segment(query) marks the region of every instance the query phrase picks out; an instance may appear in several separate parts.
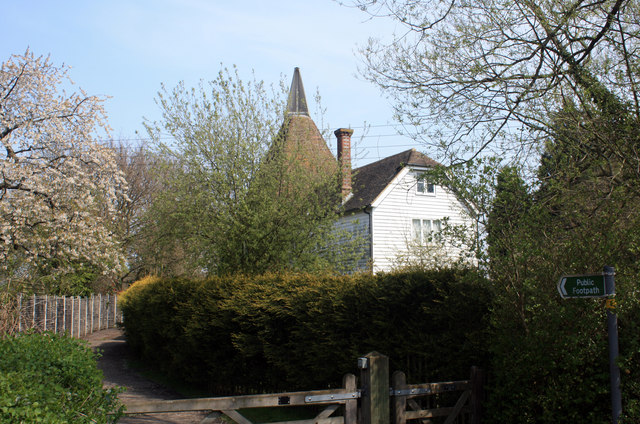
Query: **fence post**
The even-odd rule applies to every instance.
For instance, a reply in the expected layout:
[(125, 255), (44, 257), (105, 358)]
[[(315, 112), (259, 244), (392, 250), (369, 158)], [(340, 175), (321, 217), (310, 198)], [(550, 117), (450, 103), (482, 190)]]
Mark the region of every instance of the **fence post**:
[(94, 320), (94, 296), (92, 293), (90, 297), (91, 299), (91, 325), (90, 323), (91, 328), (91, 332), (93, 332), (95, 331)]
[(18, 318), (18, 331), (21, 332), (22, 332), (22, 294), (21, 292), (18, 296), (18, 311), (19, 309)]
[(102, 326), (102, 322), (101, 320), (102, 316), (101, 311), (102, 313), (102, 297), (100, 293), (98, 296), (98, 331), (102, 329), (101, 324)]
[(77, 337), (80, 338), (81, 336), (81, 320), (82, 302), (82, 298), (79, 296), (77, 296), (78, 302), (78, 309), (77, 328)]
[[(406, 424), (406, 395), (399, 395), (398, 393), (394, 393), (393, 406), (393, 410), (394, 424)], [(392, 376), (392, 388), (394, 392), (401, 390), (407, 390), (408, 386), (406, 382), (406, 374), (400, 371), (395, 371)]]
[(109, 325), (109, 313), (110, 311), (109, 306), (111, 298), (110, 294), (107, 294), (106, 307), (105, 306), (106, 312), (106, 323), (105, 327), (106, 329), (110, 328)]
[(58, 314), (58, 297), (56, 294), (54, 297), (54, 303), (53, 307), (55, 312), (54, 313), (54, 321), (53, 326), (54, 324), (54, 330), (52, 331), (56, 334), (57, 334)]
[(471, 424), (480, 424), (482, 419), (482, 404), (484, 397), (484, 390), (483, 386), (484, 380), (484, 373), (482, 369), (476, 366), (471, 366), (471, 397), (470, 401), (471, 411)]
[(32, 328), (36, 328), (36, 295), (34, 294), (32, 298), (33, 303), (32, 308)]
[(71, 307), (72, 305), (71, 312), (71, 332), (70, 336), (73, 337), (73, 333), (75, 317), (75, 306), (74, 297), (72, 296), (70, 297), (71, 303)]
[(89, 299), (87, 296), (85, 299), (85, 335), (90, 334), (89, 327), (89, 317), (88, 313), (89, 309)]
[(117, 325), (117, 294), (114, 293), (113, 296), (113, 327), (115, 328)]
[(377, 352), (372, 352), (358, 359), (358, 365), (361, 370), (362, 392), (361, 404), (362, 406), (362, 420), (361, 424), (389, 424), (390, 405), (389, 386), (389, 358)]
[(44, 298), (44, 326), (43, 330), (46, 331), (47, 331), (47, 322), (48, 304), (48, 295), (45, 295)]

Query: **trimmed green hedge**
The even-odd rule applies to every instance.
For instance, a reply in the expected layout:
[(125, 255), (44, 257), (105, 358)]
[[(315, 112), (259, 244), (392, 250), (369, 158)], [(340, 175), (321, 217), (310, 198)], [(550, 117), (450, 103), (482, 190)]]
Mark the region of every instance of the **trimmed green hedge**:
[(129, 345), (143, 358), (170, 375), (201, 386), (219, 394), (253, 391), (310, 389), (339, 385), (345, 372), (355, 372), (357, 356), (376, 350), (389, 356), (393, 368), (407, 372), (409, 380), (415, 382), (468, 378), (470, 365), (487, 365), (486, 329), (490, 298), (486, 282), (473, 271), (442, 270), (438, 271), (415, 271), (395, 274), (346, 276), (295, 274), (270, 274), (259, 276), (238, 276), (195, 281), (180, 279), (146, 279), (134, 285), (120, 298)]
[(0, 423), (101, 423), (116, 422), (122, 411), (116, 396), (118, 391), (102, 388), (102, 373), (97, 367), (95, 355), (85, 343), (79, 340), (51, 333), (24, 333), (0, 339)]

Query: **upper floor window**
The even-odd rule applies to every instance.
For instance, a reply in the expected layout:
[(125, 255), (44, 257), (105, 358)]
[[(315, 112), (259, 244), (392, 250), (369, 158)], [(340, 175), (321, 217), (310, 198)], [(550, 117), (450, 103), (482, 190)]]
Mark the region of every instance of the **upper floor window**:
[(435, 195), (435, 184), (432, 183), (428, 181), (421, 177), (418, 177), (417, 182), (416, 189), (418, 194), (426, 194)]
[(421, 244), (425, 244), (432, 241), (439, 236), (439, 234), (442, 230), (442, 224), (441, 220), (417, 219), (412, 219), (413, 238), (415, 242)]

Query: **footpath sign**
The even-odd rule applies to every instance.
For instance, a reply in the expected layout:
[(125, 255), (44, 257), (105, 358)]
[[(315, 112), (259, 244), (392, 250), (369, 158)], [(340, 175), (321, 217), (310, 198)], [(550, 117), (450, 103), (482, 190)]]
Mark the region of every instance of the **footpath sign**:
[(562, 276), (559, 281), (557, 287), (558, 291), (563, 299), (572, 298), (598, 298), (609, 297), (606, 303), (607, 313), (607, 327), (609, 346), (609, 355), (611, 398), (612, 420), (612, 424), (617, 424), (622, 411), (621, 393), (620, 384), (620, 370), (616, 363), (617, 358), (619, 354), (618, 341), (617, 316), (615, 312), (615, 271), (613, 267), (605, 266), (602, 274), (578, 275), (572, 275)]
[(609, 295), (606, 290), (605, 279), (604, 274), (593, 274), (591, 275), (574, 275), (562, 276), (559, 281), (557, 287), (561, 297), (564, 298), (590, 298), (605, 297)]

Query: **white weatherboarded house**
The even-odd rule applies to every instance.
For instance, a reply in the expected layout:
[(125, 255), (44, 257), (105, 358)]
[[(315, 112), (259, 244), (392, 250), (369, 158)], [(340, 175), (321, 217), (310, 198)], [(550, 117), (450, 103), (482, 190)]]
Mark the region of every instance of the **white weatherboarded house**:
[[(423, 172), (437, 165), (435, 161), (414, 149), (408, 150), (356, 169), (351, 170), (351, 129), (337, 129), (335, 133), (337, 140), (337, 158), (342, 178), (343, 212), (336, 225), (365, 240), (363, 259), (356, 265), (354, 270), (371, 270), (375, 272), (389, 271), (398, 266), (418, 263), (430, 265), (440, 264), (444, 261), (457, 261), (462, 251), (446, 242), (439, 241), (439, 235), (444, 226), (464, 226), (471, 230), (473, 226), (467, 210), (452, 192), (443, 187), (432, 184), (422, 178)], [(307, 124), (316, 129), (294, 137), (296, 143), (312, 146), (322, 143), (322, 149), (315, 148), (311, 161), (335, 161), (322, 139), (308, 113), (306, 100), (299, 71), (296, 67), (289, 95), (288, 117), (298, 119), (306, 119)]]
[[(439, 239), (444, 226), (462, 228), (472, 231), (473, 226), (467, 210), (452, 192), (444, 187), (431, 184), (423, 178), (424, 171), (438, 164), (424, 154), (412, 149), (383, 159), (354, 170), (351, 176), (346, 178), (351, 184), (343, 178), (344, 212), (339, 221), (340, 226), (366, 237), (367, 243), (365, 255), (366, 259), (359, 264), (358, 268), (371, 267), (373, 272), (389, 271), (395, 267), (410, 264), (442, 265), (443, 261), (457, 261), (463, 251), (444, 240)], [(338, 148), (343, 174), (349, 172), (343, 152), (350, 141), (345, 140), (345, 130), (336, 131), (338, 143), (345, 147)]]

